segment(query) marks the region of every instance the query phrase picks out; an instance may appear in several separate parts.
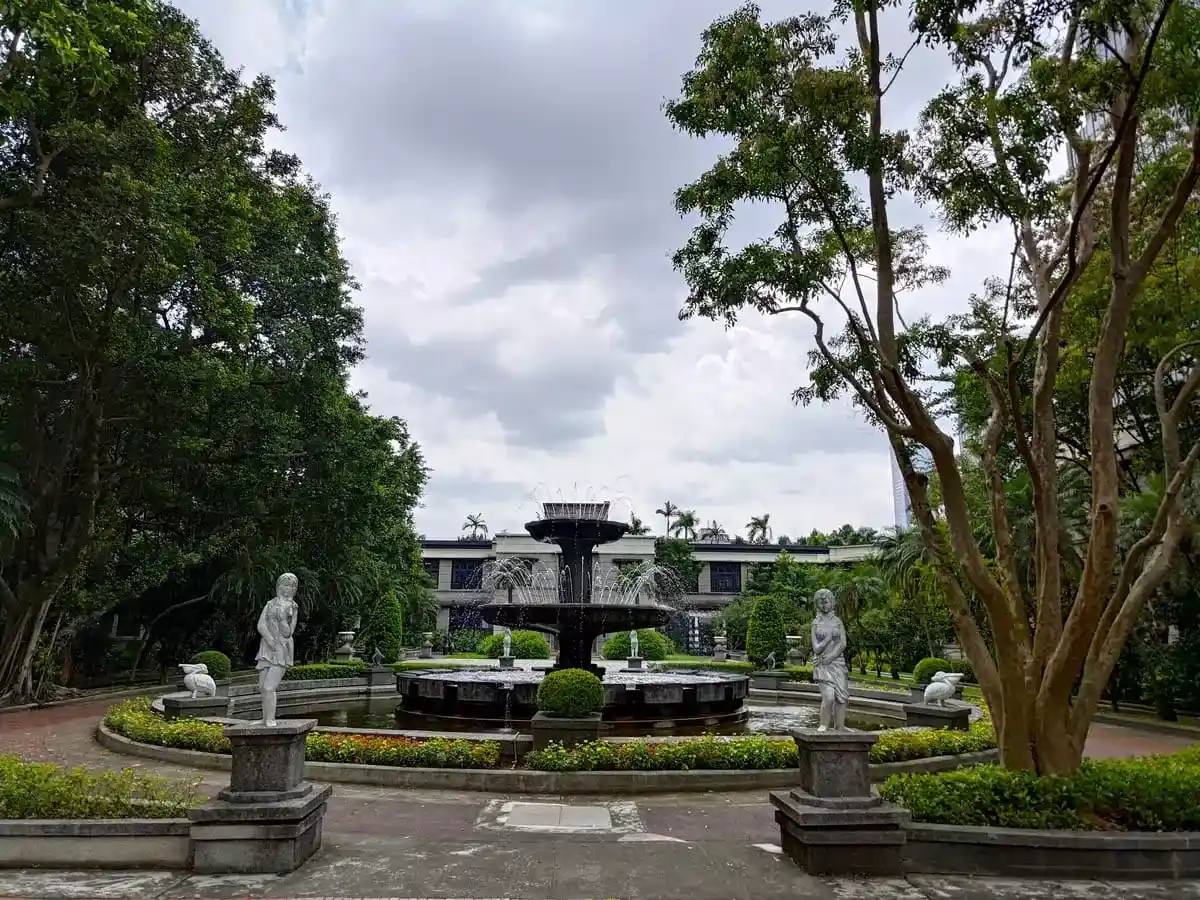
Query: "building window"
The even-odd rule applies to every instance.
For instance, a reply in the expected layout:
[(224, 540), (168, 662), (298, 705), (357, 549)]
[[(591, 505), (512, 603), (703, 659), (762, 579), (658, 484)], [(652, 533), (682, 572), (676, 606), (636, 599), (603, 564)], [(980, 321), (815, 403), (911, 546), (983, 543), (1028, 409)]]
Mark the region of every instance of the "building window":
[(440, 564), (441, 560), (437, 559), (422, 559), (422, 565), (426, 574), (431, 580), (435, 588), (437, 587), (440, 575)]
[(452, 561), (451, 582), (451, 590), (480, 590), (482, 585), (481, 580), (482, 560), (462, 560), (456, 559)]
[(448, 615), (448, 630), (453, 631), (470, 629), (475, 630), (489, 629), (479, 610), (476, 606), (451, 606)]
[(710, 589), (711, 593), (735, 594), (741, 591), (741, 563), (710, 563)]

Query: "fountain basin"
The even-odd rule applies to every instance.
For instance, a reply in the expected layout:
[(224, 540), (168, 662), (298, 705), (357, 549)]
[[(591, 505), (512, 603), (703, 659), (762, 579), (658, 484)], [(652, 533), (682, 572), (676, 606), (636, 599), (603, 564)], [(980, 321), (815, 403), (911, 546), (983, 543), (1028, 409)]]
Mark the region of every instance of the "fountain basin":
[[(633, 672), (609, 671), (605, 672), (603, 722), (623, 725), (640, 724), (649, 728), (666, 730), (681, 726), (697, 725), (714, 726), (739, 721), (747, 716), (743, 706), (750, 685), (748, 676), (729, 673)], [(397, 688), (403, 700), (397, 711), (437, 719), (475, 721), (494, 728), (527, 723), (537, 711), (537, 690), (545, 672), (525, 669), (499, 670), (444, 669), (397, 673)]]

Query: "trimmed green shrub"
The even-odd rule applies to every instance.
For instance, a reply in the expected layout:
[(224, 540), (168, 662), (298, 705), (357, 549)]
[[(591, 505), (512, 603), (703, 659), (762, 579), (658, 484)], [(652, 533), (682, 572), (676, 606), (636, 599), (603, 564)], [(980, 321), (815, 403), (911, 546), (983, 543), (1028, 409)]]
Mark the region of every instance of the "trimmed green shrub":
[(307, 680), (317, 680), (364, 677), (369, 669), (371, 664), (363, 660), (356, 659), (345, 662), (332, 662), (307, 664), (293, 667), (286, 670), (284, 680), (296, 681)]
[(967, 731), (942, 729), (900, 730), (884, 730), (870, 750), (870, 761), (876, 763), (887, 763), (992, 750), (997, 747), (996, 736), (992, 723), (984, 717), (970, 724)]
[(492, 631), (488, 629), (466, 628), (462, 629), (455, 629), (449, 632), (446, 639), (449, 651), (456, 654), (461, 653), (478, 653), (479, 643), (491, 635)]
[[(637, 631), (640, 657), (646, 660), (660, 661), (665, 659), (674, 652), (674, 645), (667, 636), (654, 629), (642, 629)], [(628, 632), (620, 632), (607, 639), (603, 646), (601, 654), (605, 660), (621, 660), (629, 658), (631, 654), (631, 640)]]
[(813, 674), (813, 666), (782, 666), (782, 672), (787, 675), (789, 680), (799, 682), (812, 682)]
[[(511, 652), (514, 657), (520, 659), (550, 659), (550, 650), (549, 645), (543, 636), (537, 632), (525, 630), (512, 631)], [(486, 658), (497, 659), (503, 655), (503, 633), (496, 633), (488, 636), (479, 641), (476, 652)]]
[(541, 751), (533, 751), (525, 756), (524, 763), (527, 768), (545, 771), (646, 771), (780, 769), (795, 768), (798, 764), (796, 742), (759, 736), (728, 738), (707, 735), (699, 738), (667, 742), (632, 741), (620, 743), (600, 741), (588, 742), (568, 748), (554, 744)]
[(537, 703), (539, 711), (549, 716), (564, 718), (581, 718), (601, 711), (604, 703), (604, 691), (602, 681), (594, 674), (583, 669), (564, 669), (548, 673), (539, 686), (537, 694)]
[(743, 661), (729, 660), (720, 661), (716, 660), (678, 661), (669, 660), (653, 666), (654, 670), (665, 671), (711, 670), (745, 674), (752, 672), (755, 668), (753, 663)]
[(220, 651), (212, 650), (197, 652), (191, 659), (191, 663), (203, 664), (207, 667), (208, 673), (215, 681), (228, 679), (232, 669), (229, 657)]
[(949, 671), (963, 675), (962, 679), (963, 683), (978, 684), (973, 668), (969, 660), (964, 658), (949, 661)]
[(387, 591), (367, 614), (361, 633), (356, 642), (369, 659), (378, 647), (382, 654), (385, 662), (396, 661), (400, 656), (403, 632), (403, 615), (399, 599), (394, 591)]
[[(332, 762), (404, 767), (462, 768), (496, 768), (500, 761), (500, 746), (498, 742), (440, 738), (420, 740), (405, 737), (311, 732), (306, 737), (306, 760), (316, 762)], [(147, 697), (125, 702), (109, 710), (105, 718), (105, 725), (114, 732), (141, 743), (224, 754), (232, 752), (220, 724), (185, 718), (168, 721), (153, 713)]]
[(14, 757), (0, 756), (0, 819), (83, 819), (176, 818), (186, 817), (188, 809), (204, 801), (195, 784), (136, 774), (132, 770), (92, 772), (82, 768), (67, 769), (48, 763), (28, 763)]
[(913, 671), (913, 681), (917, 684), (929, 684), (933, 676), (939, 671), (952, 672), (950, 663), (945, 659), (934, 657), (927, 657), (918, 662)]
[(881, 786), (882, 796), (909, 809), (914, 821), (940, 824), (1041, 829), (1155, 831), (1200, 831), (1200, 755), (1189, 750), (1170, 756), (1123, 759), (1085, 759), (1076, 773), (1067, 777), (1046, 776), (989, 765), (972, 767), (943, 773), (893, 776)]
[(782, 665), (786, 651), (785, 631), (782, 612), (778, 600), (773, 593), (766, 593), (755, 600), (747, 629), (746, 648), (747, 656), (750, 661), (761, 666), (773, 651), (776, 656), (776, 660)]

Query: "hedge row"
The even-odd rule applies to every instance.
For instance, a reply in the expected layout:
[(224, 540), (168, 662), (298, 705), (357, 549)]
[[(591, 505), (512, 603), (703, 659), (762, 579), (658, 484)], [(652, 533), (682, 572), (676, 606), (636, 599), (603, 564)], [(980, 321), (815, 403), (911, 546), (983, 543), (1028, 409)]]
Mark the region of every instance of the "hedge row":
[(72, 819), (180, 818), (186, 816), (187, 810), (203, 801), (194, 784), (137, 774), (130, 770), (93, 772), (80, 768), (67, 769), (48, 763), (28, 763), (13, 757), (0, 756), (0, 819)]
[[(306, 759), (315, 762), (333, 762), (405, 767), (494, 769), (500, 763), (500, 746), (498, 742), (440, 738), (417, 740), (395, 736), (347, 735), (313, 731), (307, 736)], [(132, 740), (153, 745), (224, 754), (230, 753), (230, 745), (220, 724), (193, 719), (165, 720), (151, 711), (148, 700), (141, 698), (123, 702), (106, 713), (105, 723), (110, 730)]]
[(1077, 830), (1200, 831), (1200, 747), (1193, 747), (1171, 756), (1084, 760), (1078, 772), (1068, 777), (1043, 776), (1010, 770), (994, 765), (972, 767), (943, 773), (893, 776), (880, 787), (882, 796), (909, 809), (914, 821), (948, 825)]
[(361, 677), (365, 676), (370, 668), (370, 663), (358, 659), (345, 662), (333, 662), (306, 664), (292, 667), (286, 670), (284, 680), (294, 681), (309, 680), (319, 680)]

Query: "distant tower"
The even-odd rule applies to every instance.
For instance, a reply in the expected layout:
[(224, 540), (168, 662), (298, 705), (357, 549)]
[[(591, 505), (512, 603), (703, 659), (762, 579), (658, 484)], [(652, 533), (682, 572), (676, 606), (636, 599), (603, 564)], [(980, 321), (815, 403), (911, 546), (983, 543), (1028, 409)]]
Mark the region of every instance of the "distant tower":
[[(894, 520), (895, 528), (902, 530), (908, 529), (911, 525), (911, 499), (894, 451), (891, 455)], [(927, 474), (933, 471), (932, 455), (928, 449), (922, 446), (914, 448), (913, 457), (914, 468), (918, 472)]]

